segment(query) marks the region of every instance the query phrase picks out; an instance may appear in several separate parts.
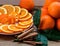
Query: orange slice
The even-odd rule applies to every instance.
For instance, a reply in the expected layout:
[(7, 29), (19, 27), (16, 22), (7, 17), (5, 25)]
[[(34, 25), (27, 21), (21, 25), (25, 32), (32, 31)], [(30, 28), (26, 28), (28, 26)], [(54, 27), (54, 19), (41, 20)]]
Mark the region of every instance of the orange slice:
[(15, 24), (16, 20), (16, 18), (12, 16), (9, 16), (8, 20), (9, 24)]
[(22, 31), (24, 29), (20, 29), (18, 28), (14, 25), (10, 25), (9, 24), (8, 29), (16, 32), (18, 31)]
[(5, 5), (1, 6), (4, 7), (7, 11), (7, 13), (8, 15), (12, 13), (13, 12), (15, 12), (15, 7), (12, 5)]
[[(1, 28), (0, 30), (0, 34), (2, 32)], [(3, 23), (0, 23), (0, 27), (2, 24)]]
[(5, 14), (7, 14), (7, 10), (5, 8), (1, 7), (0, 8), (0, 15)]
[(15, 8), (15, 12), (13, 12), (9, 15), (12, 16), (13, 16), (17, 18), (21, 11), (21, 8), (18, 6), (14, 6)]
[(25, 17), (28, 13), (28, 11), (26, 9), (22, 8), (20, 14), (19, 18), (21, 18)]
[(6, 14), (2, 15), (4, 14), (0, 15), (0, 23), (5, 24), (7, 23), (9, 18), (8, 19), (8, 15), (4, 15)]
[(16, 15), (20, 14), (21, 10), (22, 9), (18, 6), (15, 6), (15, 12), (18, 14)]
[(16, 12), (12, 12), (12, 13), (8, 15), (11, 16), (16, 17), (17, 15), (17, 13)]
[[(3, 23), (0, 23), (0, 27), (2, 24)], [(0, 34), (2, 32), (0, 29)]]
[(29, 19), (29, 20), (21, 22), (18, 23), (21, 25), (28, 25), (32, 23), (33, 23), (33, 19)]
[(3, 23), (0, 23), (0, 27), (2, 24)]
[(25, 29), (29, 28), (32, 24), (28, 25), (25, 25), (23, 26), (19, 24), (16, 24), (17, 29), (18, 28), (22, 28)]
[(30, 13), (29, 12), (27, 16), (26, 14), (26, 17), (19, 19), (21, 21), (25, 21), (31, 18), (32, 18), (32, 14)]
[(0, 30), (0, 33), (2, 33), (2, 30)]
[(5, 24), (14, 24), (16, 22), (16, 18), (12, 16), (4, 15), (0, 15), (0, 23)]
[(14, 32), (8, 29), (8, 25), (1, 25), (0, 30), (2, 30), (2, 32), (8, 33), (12, 33)]

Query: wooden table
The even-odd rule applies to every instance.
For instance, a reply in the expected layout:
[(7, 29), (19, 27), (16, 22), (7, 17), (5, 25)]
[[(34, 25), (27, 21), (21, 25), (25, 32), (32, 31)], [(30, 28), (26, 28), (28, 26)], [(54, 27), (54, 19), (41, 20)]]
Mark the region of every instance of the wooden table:
[(22, 43), (14, 42), (13, 43), (14, 36), (8, 36), (0, 35), (0, 46), (32, 46), (30, 45)]
[[(25, 44), (23, 43), (13, 42), (14, 36), (8, 36), (0, 35), (0, 46), (33, 46), (31, 45)], [(60, 46), (60, 42), (49, 41), (48, 44), (48, 46)]]

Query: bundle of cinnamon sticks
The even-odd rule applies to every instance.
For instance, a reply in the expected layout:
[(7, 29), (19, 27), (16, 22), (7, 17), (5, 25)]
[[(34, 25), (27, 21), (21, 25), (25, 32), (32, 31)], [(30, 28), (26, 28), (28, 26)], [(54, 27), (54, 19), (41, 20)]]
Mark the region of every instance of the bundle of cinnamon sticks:
[(34, 45), (38, 44), (42, 44), (42, 42), (37, 42), (33, 41), (33, 38), (39, 34), (35, 31), (33, 30), (36, 28), (33, 27), (31, 28), (27, 31), (26, 31), (19, 35), (17, 35), (17, 39), (13, 40), (16, 42), (17, 41), (30, 44)]

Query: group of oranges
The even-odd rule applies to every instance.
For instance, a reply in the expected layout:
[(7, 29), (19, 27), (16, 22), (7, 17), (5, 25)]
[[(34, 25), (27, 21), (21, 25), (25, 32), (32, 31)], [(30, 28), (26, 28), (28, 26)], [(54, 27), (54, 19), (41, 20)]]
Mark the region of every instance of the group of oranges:
[(24, 8), (20, 8), (20, 6), (7, 5), (3, 5), (1, 6), (0, 7), (0, 33), (9, 33), (10, 34), (18, 32), (22, 32), (30, 27), (33, 23), (32, 14), (28, 12), (29, 11)]
[(53, 29), (56, 25), (56, 29), (60, 30), (60, 4), (59, 0), (46, 0), (45, 4), (44, 5), (41, 10), (42, 10), (41, 16), (41, 20), (40, 23), (41, 21), (39, 28), (43, 30), (49, 29)]

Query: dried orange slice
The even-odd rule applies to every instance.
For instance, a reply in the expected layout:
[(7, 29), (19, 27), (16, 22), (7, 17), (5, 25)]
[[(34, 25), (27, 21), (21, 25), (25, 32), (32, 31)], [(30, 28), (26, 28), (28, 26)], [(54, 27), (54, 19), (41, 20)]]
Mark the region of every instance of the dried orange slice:
[(7, 14), (7, 10), (5, 8), (1, 7), (0, 8), (0, 15), (5, 14)]
[(3, 23), (0, 23), (0, 27), (2, 24)]
[(8, 26), (8, 29), (16, 32), (18, 31), (22, 31), (24, 29), (20, 29), (15, 26), (15, 25), (12, 24)]
[[(2, 32), (1, 28), (0, 30), (0, 34)], [(2, 24), (3, 23), (0, 23), (0, 27)]]
[(0, 30), (3, 32), (8, 33), (12, 33), (14, 32), (8, 29), (8, 25), (1, 25)]
[(15, 12), (15, 7), (12, 5), (3, 5), (2, 7), (6, 9), (7, 11), (7, 13), (8, 15), (12, 13), (13, 12)]
[(11, 16), (16, 17), (17, 15), (17, 13), (16, 12), (12, 12), (12, 13), (8, 15)]
[(33, 19), (30, 19), (26, 21), (19, 22), (20, 25), (28, 25), (32, 23), (33, 23)]
[(20, 14), (21, 10), (22, 9), (18, 6), (15, 6), (15, 12), (18, 14), (16, 15)]
[(27, 16), (26, 14), (26, 17), (19, 19), (21, 21), (25, 21), (31, 18), (32, 18), (32, 14), (30, 13), (29, 12)]
[(28, 11), (26, 9), (22, 8), (20, 14), (19, 18), (21, 18), (25, 17), (28, 13)]
[(9, 15), (12, 16), (13, 16), (17, 18), (21, 11), (21, 8), (18, 6), (14, 6), (15, 8), (15, 12), (13, 12)]
[(23, 26), (19, 24), (16, 24), (17, 29), (18, 28), (22, 28), (25, 29), (29, 28), (32, 24), (28, 25), (25, 25)]
[(2, 33), (1, 29), (0, 32), (1, 33)]
[(7, 23), (9, 18), (8, 19), (8, 15), (5, 14), (3, 15), (4, 14), (0, 15), (0, 23), (5, 24)]
[(4, 15), (0, 15), (0, 23), (5, 24), (14, 24), (16, 22), (16, 18), (12, 16)]
[(9, 24), (15, 24), (16, 20), (16, 18), (12, 16), (9, 16), (8, 20)]

